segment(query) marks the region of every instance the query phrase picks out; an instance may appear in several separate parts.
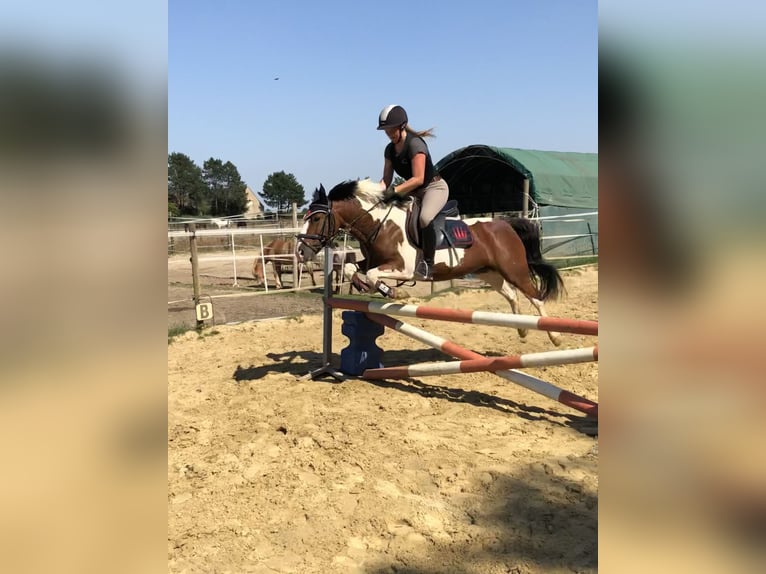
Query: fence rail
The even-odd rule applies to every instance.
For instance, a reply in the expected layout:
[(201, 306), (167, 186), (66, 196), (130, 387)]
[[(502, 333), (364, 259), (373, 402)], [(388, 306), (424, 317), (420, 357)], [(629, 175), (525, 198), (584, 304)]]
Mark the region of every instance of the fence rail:
[[(300, 232), (300, 227), (268, 226), (210, 229), (199, 229), (194, 232), (199, 253), (198, 261), (201, 266), (200, 273), (206, 277), (217, 277), (219, 285), (240, 286), (239, 280), (255, 281), (251, 271), (257, 258), (265, 265), (271, 258), (262, 254), (263, 247), (271, 240), (279, 237), (294, 236)], [(542, 232), (541, 249), (546, 259), (556, 262), (598, 258), (598, 231), (592, 229), (591, 220), (585, 218), (597, 216), (597, 211), (538, 217), (532, 220), (541, 222)], [(186, 230), (168, 230), (168, 276), (171, 283), (171, 266), (174, 267), (174, 276), (179, 277), (188, 272), (188, 260), (172, 257), (189, 253), (189, 241), (193, 232)], [(347, 235), (341, 235), (338, 242), (339, 268), (345, 261), (346, 253), (352, 253), (361, 258), (357, 242)], [(553, 233), (568, 224), (578, 224), (580, 232), (564, 233)], [(315, 288), (301, 283), (300, 274), (297, 285), (279, 292), (301, 291)], [(265, 292), (274, 291), (274, 285), (269, 283), (269, 273), (265, 273)], [(263, 294), (263, 291), (241, 291), (238, 296)], [(214, 297), (236, 296), (234, 293)], [(346, 287), (349, 283), (341, 283), (340, 288)]]

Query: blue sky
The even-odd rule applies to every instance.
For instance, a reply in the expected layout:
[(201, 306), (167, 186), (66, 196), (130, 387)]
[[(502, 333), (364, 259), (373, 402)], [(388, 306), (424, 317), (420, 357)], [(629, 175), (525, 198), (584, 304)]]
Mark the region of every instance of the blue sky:
[(234, 163), (247, 183), (258, 193), (269, 174), (279, 170), (293, 173), (309, 194), (320, 182), (329, 187), (347, 178), (381, 177), (386, 136), (375, 129), (380, 109), (391, 102), (404, 106), (415, 129), (435, 128), (436, 138), (427, 140), (435, 162), (458, 148), (473, 144), (565, 151), (597, 152), (598, 5), (596, 1), (547, 0), (536, 2), (505, 0), (391, 2), (276, 0), (226, 0), (220, 1), (170, 0), (168, 4), (168, 151), (186, 153), (200, 166), (210, 156)]

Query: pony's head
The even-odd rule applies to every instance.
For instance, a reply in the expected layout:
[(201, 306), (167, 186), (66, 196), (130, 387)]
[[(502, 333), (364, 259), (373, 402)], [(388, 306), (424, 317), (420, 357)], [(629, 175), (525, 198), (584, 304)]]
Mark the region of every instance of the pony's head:
[(320, 184), (319, 188), (315, 188), (310, 205), (307, 212), (304, 216), (304, 221), (308, 219), (313, 213), (319, 212), (323, 212), (327, 213), (329, 210), (329, 204), (328, 197), (322, 184)]
[(310, 205), (303, 219), (304, 223), (301, 231), (297, 236), (295, 252), (300, 262), (312, 261), (316, 255), (332, 238), (337, 231), (331, 213), (330, 201), (321, 183), (319, 188), (315, 188)]
[[(310, 261), (326, 245), (334, 239), (345, 215), (346, 221), (355, 220), (353, 215), (349, 215), (349, 207), (352, 214), (355, 209), (368, 213), (380, 204), (384, 190), (382, 185), (369, 179), (363, 180), (347, 180), (335, 186), (327, 194), (322, 185), (315, 190), (308, 210), (304, 217), (304, 224), (298, 236), (298, 243), (296, 247), (296, 253), (300, 261)], [(343, 213), (343, 216), (334, 214), (333, 202), (337, 207), (338, 211)]]

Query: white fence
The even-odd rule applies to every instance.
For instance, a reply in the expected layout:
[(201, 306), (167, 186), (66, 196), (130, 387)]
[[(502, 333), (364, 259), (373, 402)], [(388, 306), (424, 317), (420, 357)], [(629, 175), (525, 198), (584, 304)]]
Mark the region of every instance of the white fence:
[[(254, 228), (236, 228), (202, 229), (193, 232), (197, 240), (198, 261), (200, 268), (200, 275), (217, 279), (219, 285), (228, 285), (232, 287), (253, 287), (255, 280), (252, 273), (256, 258), (260, 258), (264, 271), (263, 291), (239, 291), (235, 293), (214, 295), (213, 298), (263, 294), (274, 291), (275, 284), (269, 280), (270, 270), (266, 270), (269, 261), (277, 257), (283, 260), (290, 256), (280, 255), (263, 255), (263, 248), (273, 239), (280, 237), (294, 237), (300, 232), (300, 228), (265, 225)], [(532, 219), (541, 223), (543, 231), (542, 241), (544, 257), (550, 260), (589, 258), (597, 257), (597, 231), (589, 233), (564, 233), (546, 234), (546, 222), (556, 222), (554, 229), (561, 229), (564, 223), (581, 224), (599, 213), (594, 211), (557, 216), (540, 217)], [(189, 230), (168, 231), (168, 277), (186, 278), (187, 283), (191, 282), (191, 271), (188, 258), (184, 258), (189, 252), (185, 244), (193, 234)], [(560, 244), (586, 237), (592, 246), (592, 252), (587, 254), (554, 255), (550, 252)], [(354, 240), (345, 234), (340, 234), (335, 252), (340, 260), (335, 262), (337, 268), (341, 268), (348, 254), (353, 254), (357, 260), (362, 258)], [(280, 292), (301, 291), (314, 289), (314, 285), (306, 285), (300, 268), (297, 284)], [(320, 251), (315, 266), (317, 275), (322, 276), (324, 251)], [(298, 263), (293, 256), (291, 262), (285, 261), (285, 265), (291, 268)], [(340, 281), (339, 289), (349, 285), (342, 281), (342, 273), (338, 273)], [(184, 299), (169, 304), (188, 300)]]
[[(304, 291), (322, 287), (324, 250), (320, 251), (315, 262), (309, 266), (299, 265), (294, 254), (284, 254), (264, 255), (264, 247), (275, 238), (294, 238), (300, 231), (299, 227), (270, 227), (215, 229), (202, 229), (194, 232), (178, 230), (168, 232), (168, 284), (175, 282), (191, 282), (190, 250), (187, 242), (194, 234), (197, 251), (198, 275), (203, 279), (215, 279), (219, 287), (224, 286), (250, 288), (255, 286), (254, 268), (256, 261), (260, 261), (263, 271), (263, 291), (238, 291), (234, 293), (213, 295), (212, 298), (220, 298), (251, 295), (259, 295), (274, 291), (276, 286), (273, 277), (273, 260), (280, 260), (287, 276), (293, 277), (293, 268), (298, 264), (297, 283), (280, 292)], [(334, 251), (337, 258), (336, 267), (341, 267), (352, 253), (355, 259), (361, 259), (361, 252), (349, 243), (350, 237), (340, 236)], [(312, 271), (316, 277), (318, 285), (306, 284), (305, 274)], [(190, 300), (186, 298), (167, 303), (172, 304)], [(337, 286), (348, 286), (346, 282)], [(336, 279), (342, 279), (341, 274)]]

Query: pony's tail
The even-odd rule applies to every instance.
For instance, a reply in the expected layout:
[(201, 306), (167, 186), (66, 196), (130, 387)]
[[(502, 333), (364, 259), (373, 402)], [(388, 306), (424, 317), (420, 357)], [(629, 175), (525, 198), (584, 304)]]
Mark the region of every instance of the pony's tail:
[(507, 220), (521, 240), (524, 246), (531, 277), (538, 291), (540, 299), (544, 301), (551, 299), (556, 300), (564, 291), (563, 280), (557, 268), (543, 259), (540, 247), (540, 230), (538, 225), (529, 219), (521, 218), (513, 218)]
[(540, 294), (540, 299), (546, 301), (550, 299), (555, 300), (561, 295), (564, 289), (562, 278), (557, 268), (549, 263), (542, 261), (527, 261), (531, 274)]

